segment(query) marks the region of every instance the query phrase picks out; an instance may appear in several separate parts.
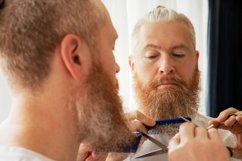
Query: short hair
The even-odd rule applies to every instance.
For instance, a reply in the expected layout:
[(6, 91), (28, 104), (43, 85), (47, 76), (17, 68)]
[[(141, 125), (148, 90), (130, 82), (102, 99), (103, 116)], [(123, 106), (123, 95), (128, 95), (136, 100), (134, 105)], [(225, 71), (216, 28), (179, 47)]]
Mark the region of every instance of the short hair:
[(174, 21), (181, 22), (185, 23), (188, 27), (190, 31), (191, 35), (191, 37), (194, 49), (195, 49), (196, 45), (195, 32), (194, 28), (191, 22), (185, 15), (181, 13), (176, 13), (178, 12), (160, 5), (158, 6), (146, 14), (136, 23), (134, 28), (132, 32), (132, 38), (135, 38), (141, 26), (145, 24), (147, 22), (163, 22)]
[(5, 2), (5, 6), (0, 11), (0, 55), (1, 65), (10, 80), (14, 84), (29, 88), (34, 88), (40, 86), (41, 82), (48, 76), (50, 69), (50, 60), (52, 59), (55, 48), (67, 34), (74, 34), (78, 36), (90, 46), (93, 46), (95, 38), (95, 34), (99, 28), (104, 22), (104, 16), (103, 11), (97, 3), (97, 0), (10, 0)]

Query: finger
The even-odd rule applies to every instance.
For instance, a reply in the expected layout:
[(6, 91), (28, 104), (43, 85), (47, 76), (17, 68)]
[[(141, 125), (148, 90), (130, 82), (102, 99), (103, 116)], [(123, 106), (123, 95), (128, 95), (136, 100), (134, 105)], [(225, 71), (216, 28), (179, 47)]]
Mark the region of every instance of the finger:
[(77, 161), (81, 161), (86, 160), (90, 157), (91, 153), (87, 153), (84, 155), (85, 154), (79, 155), (78, 153), (77, 160)]
[(180, 143), (180, 137), (178, 133), (169, 141), (168, 147), (169, 151), (171, 151), (177, 147)]
[(134, 121), (130, 121), (129, 124), (129, 128), (132, 132), (139, 131), (146, 133), (147, 133), (147, 130), (143, 123), (141, 123), (141, 122), (137, 120), (132, 120)]
[(137, 113), (136, 115), (137, 112), (135, 111), (131, 111), (133, 112), (125, 113), (125, 116), (128, 121), (129, 120), (135, 120), (136, 118)]
[(124, 160), (131, 154), (129, 153), (109, 153), (105, 161), (119, 161)]
[(228, 127), (232, 127), (237, 121), (236, 120), (236, 116), (233, 115), (231, 116), (225, 121), (224, 120), (224, 125)]
[(155, 124), (155, 120), (152, 119), (148, 117), (139, 111), (134, 111), (126, 114), (126, 118), (129, 120), (136, 120), (134, 119), (138, 120), (144, 124), (148, 126), (154, 126)]
[(154, 126), (156, 122), (154, 122), (156, 121), (148, 117), (139, 111), (136, 112), (137, 118), (136, 119), (140, 121), (144, 124), (148, 126)]
[(215, 128), (219, 126), (221, 124), (218, 120), (214, 119), (215, 120), (211, 120), (208, 122), (208, 126), (210, 126), (207, 128), (214, 127), (215, 127)]
[(82, 161), (87, 159), (91, 154), (92, 148), (88, 145), (84, 144), (80, 144), (78, 152), (77, 161)]
[(218, 120), (220, 122), (225, 122), (223, 121), (227, 120), (228, 117), (232, 114), (238, 111), (238, 110), (232, 107), (229, 108), (221, 112), (216, 120)]
[(239, 124), (242, 125), (242, 115), (238, 115), (237, 117), (236, 115), (236, 119)]
[(181, 142), (187, 142), (189, 139), (194, 138), (195, 130), (195, 125), (191, 123), (184, 123), (180, 125), (179, 132)]
[(195, 130), (195, 137), (202, 139), (208, 139), (209, 135), (208, 137), (208, 133), (207, 129), (206, 129), (202, 127), (196, 127)]
[[(99, 159), (98, 158), (94, 158), (93, 155), (90, 155), (89, 157), (84, 160), (87, 161), (98, 161)], [(100, 160), (101, 160), (101, 159), (100, 158)]]
[(100, 152), (95, 152), (95, 150), (92, 154), (93, 161), (94, 160), (105, 160), (107, 157), (108, 153)]
[(208, 133), (209, 139), (216, 141), (221, 141), (222, 143), (222, 140), (219, 134), (217, 129), (213, 128), (209, 129), (208, 128)]

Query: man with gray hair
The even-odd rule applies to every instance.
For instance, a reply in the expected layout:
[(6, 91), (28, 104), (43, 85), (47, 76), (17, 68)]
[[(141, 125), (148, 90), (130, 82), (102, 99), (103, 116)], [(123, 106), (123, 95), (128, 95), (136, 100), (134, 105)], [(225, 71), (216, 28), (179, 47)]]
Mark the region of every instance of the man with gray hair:
[[(138, 110), (140, 111), (149, 117), (156, 120), (163, 119), (167, 119), (182, 116), (187, 117), (191, 117), (194, 123), (203, 127), (207, 127), (208, 125), (209, 118), (198, 113), (198, 106), (199, 100), (198, 96), (199, 90), (199, 82), (200, 76), (198, 68), (198, 63), (199, 53), (196, 49), (195, 33), (193, 25), (187, 17), (183, 14), (175, 12), (175, 11), (162, 6), (158, 6), (143, 17), (136, 23), (132, 35), (132, 48), (129, 62), (133, 76), (134, 88), (138, 105)], [(171, 137), (175, 135), (178, 131), (178, 125), (159, 126), (156, 132), (152, 136), (167, 144)], [(126, 160), (151, 160), (149, 161), (167, 160), (167, 155), (159, 155), (141, 159), (134, 159), (135, 157), (158, 148), (148, 141), (145, 141), (136, 154), (128, 159)], [(231, 133), (221, 130), (220, 133), (226, 145), (234, 146), (235, 143), (234, 138)]]

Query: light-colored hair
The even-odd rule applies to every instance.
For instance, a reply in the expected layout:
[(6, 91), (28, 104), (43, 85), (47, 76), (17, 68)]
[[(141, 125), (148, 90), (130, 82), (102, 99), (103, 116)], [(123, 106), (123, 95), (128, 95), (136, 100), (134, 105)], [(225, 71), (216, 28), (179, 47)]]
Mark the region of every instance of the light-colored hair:
[(186, 24), (190, 30), (191, 38), (194, 48), (195, 50), (196, 42), (195, 35), (195, 31), (193, 26), (191, 22), (185, 15), (181, 13), (177, 13), (177, 12), (171, 9), (167, 8), (163, 6), (158, 6), (146, 14), (140, 19), (138, 21), (135, 25), (135, 26), (132, 32), (132, 39), (135, 39), (139, 31), (142, 26), (143, 25), (148, 22), (167, 22), (171, 21), (182, 22)]
[(48, 76), (50, 69), (50, 62), (53, 56), (54, 51), (56, 47), (67, 34), (74, 34), (78, 36), (87, 43), (90, 47), (94, 45), (95, 38), (95, 34), (99, 28), (104, 22), (104, 13), (100, 6), (96, 0), (12, 0), (7, 2), (4, 8), (0, 10), (0, 55), (1, 65), (11, 82), (18, 85), (29, 88), (38, 87), (44, 79)]

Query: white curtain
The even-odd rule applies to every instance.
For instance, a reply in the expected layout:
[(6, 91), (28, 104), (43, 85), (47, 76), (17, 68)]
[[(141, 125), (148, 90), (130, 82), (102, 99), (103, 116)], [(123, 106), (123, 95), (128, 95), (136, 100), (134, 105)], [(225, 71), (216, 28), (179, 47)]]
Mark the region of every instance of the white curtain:
[(123, 99), (124, 106), (126, 111), (133, 110), (136, 108), (135, 100), (134, 100), (132, 88), (131, 75), (129, 68), (128, 61), (130, 42), (130, 36), (133, 28), (138, 19), (142, 17), (146, 13), (154, 8), (158, 5), (162, 5), (173, 9), (186, 15), (190, 19), (194, 26), (196, 32), (196, 36), (197, 44), (196, 42), (197, 49), (200, 53), (199, 62), (199, 67), (201, 71), (201, 86), (202, 88), (200, 96), (201, 100), (200, 106), (200, 110), (202, 113), (206, 113), (205, 109), (205, 103), (206, 85), (207, 63), (206, 47), (207, 33), (208, 2), (205, 0), (103, 0), (103, 2), (107, 8), (111, 16), (114, 25), (119, 35), (118, 40), (116, 44), (116, 60), (119, 64), (121, 68), (120, 72), (118, 75), (120, 86), (120, 94)]

